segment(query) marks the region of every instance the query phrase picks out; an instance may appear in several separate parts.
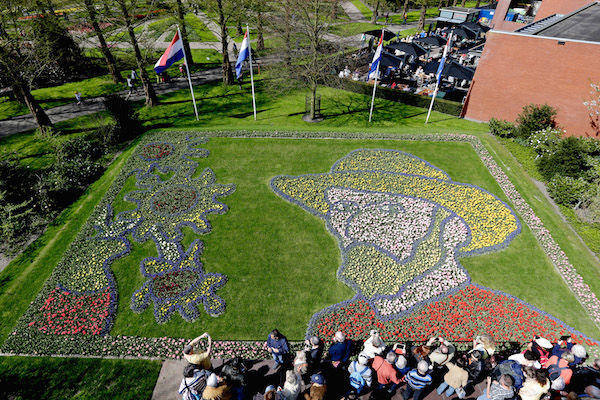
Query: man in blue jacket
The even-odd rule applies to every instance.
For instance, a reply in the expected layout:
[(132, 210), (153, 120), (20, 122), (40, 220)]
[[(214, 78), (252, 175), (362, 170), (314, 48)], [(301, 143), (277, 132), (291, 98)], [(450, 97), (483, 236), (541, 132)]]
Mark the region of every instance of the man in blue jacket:
[(276, 363), (275, 368), (278, 368), (279, 366), (284, 364), (284, 356), (289, 353), (289, 346), (286, 337), (281, 334), (276, 328), (267, 336), (267, 350), (272, 356)]
[(331, 361), (333, 366), (336, 368), (341, 364), (345, 364), (348, 360), (351, 354), (352, 347), (352, 343), (350, 340), (346, 340), (345, 335), (341, 331), (337, 331), (334, 337), (334, 343), (330, 346), (329, 351), (329, 358)]

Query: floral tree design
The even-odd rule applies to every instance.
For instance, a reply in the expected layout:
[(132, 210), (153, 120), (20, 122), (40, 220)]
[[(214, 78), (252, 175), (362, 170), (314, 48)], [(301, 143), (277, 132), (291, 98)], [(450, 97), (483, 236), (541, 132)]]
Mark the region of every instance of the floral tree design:
[(164, 323), (168, 321), (174, 311), (178, 311), (185, 320), (192, 321), (199, 317), (197, 305), (202, 303), (206, 312), (212, 316), (217, 316), (225, 312), (225, 301), (216, 295), (216, 290), (224, 285), (227, 279), (224, 275), (204, 272), (200, 257), (203, 247), (201, 240), (195, 240), (186, 253), (181, 254), (178, 262), (172, 262), (163, 258), (156, 258), (152, 257), (144, 259), (141, 263), (141, 272), (147, 279), (143, 286), (133, 294), (131, 301), (131, 309), (137, 312), (143, 312), (148, 306), (150, 301), (154, 301), (154, 312), (156, 320), (160, 323)]
[(338, 271), (338, 278), (354, 289), (357, 294), (353, 301), (364, 301), (381, 321), (396, 320), (418, 308), (443, 298), (470, 285), (469, 274), (458, 261), (460, 257), (483, 253), (504, 248), (521, 230), (520, 222), (509, 206), (492, 194), (476, 186), (454, 182), (442, 171), (423, 160), (409, 154), (392, 150), (356, 150), (334, 164), (329, 173), (297, 176), (280, 176), (273, 179), (271, 185), (275, 193), (325, 220), (328, 228), (338, 239), (343, 261)]

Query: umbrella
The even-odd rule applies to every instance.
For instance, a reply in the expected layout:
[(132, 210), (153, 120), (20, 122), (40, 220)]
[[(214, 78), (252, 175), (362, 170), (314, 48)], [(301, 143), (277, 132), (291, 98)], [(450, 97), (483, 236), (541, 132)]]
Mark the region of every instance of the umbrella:
[(478, 35), (481, 33), (485, 33), (491, 29), (488, 27), (483, 26), (478, 23), (474, 22), (464, 22), (458, 25), (461, 26), (459, 27), (465, 28), (473, 32)]
[[(364, 34), (373, 36), (377, 38), (381, 38), (381, 29), (375, 29), (377, 30), (372, 30), (364, 32)], [(384, 33), (384, 41), (388, 41), (396, 37), (397, 36), (393, 33), (389, 31), (385, 30)]]
[(447, 41), (448, 40), (438, 35), (431, 35), (426, 37), (413, 39), (413, 42), (418, 42), (418, 43), (427, 45), (432, 46), (442, 46), (446, 45)]
[(427, 51), (423, 48), (417, 44), (413, 43), (403, 42), (395, 42), (385, 47), (394, 50), (398, 50), (413, 56), (418, 57), (427, 53)]
[[(453, 61), (448, 62), (445, 64), (442, 72), (442, 76), (450, 76), (461, 80), (465, 79), (469, 81), (473, 80), (474, 73), (475, 71), (473, 69), (463, 66), (452, 60)], [(434, 61), (426, 64), (423, 68), (424, 73), (428, 74), (437, 72), (439, 65), (439, 61)]]
[(468, 39), (472, 39), (476, 38), (477, 35), (472, 31), (468, 29), (464, 29), (459, 27), (454, 27), (443, 31), (444, 32), (448, 35), (448, 34), (452, 32), (453, 36), (459, 36)]
[[(382, 56), (380, 64), (380, 70), (384, 71), (383, 70), (384, 68), (391, 67), (398, 68), (403, 61), (404, 63), (404, 59), (402, 57), (398, 57), (387, 52), (383, 51), (381, 55)], [(372, 59), (375, 52), (371, 52), (370, 59)]]

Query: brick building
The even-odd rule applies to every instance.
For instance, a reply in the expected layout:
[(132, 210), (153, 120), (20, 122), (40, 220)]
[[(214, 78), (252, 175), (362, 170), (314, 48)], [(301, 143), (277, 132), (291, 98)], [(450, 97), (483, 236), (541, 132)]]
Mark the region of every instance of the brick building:
[(591, 98), (590, 83), (600, 83), (600, 2), (585, 0), (544, 0), (540, 1), (502, 0), (498, 4), (492, 23), (494, 29), (488, 32), (486, 44), (472, 83), (463, 111), (465, 118), (486, 122), (492, 117), (514, 121), (524, 105), (532, 103), (541, 104), (546, 103), (558, 108), (558, 123), (572, 136), (597, 135), (591, 127), (587, 110), (583, 103)]

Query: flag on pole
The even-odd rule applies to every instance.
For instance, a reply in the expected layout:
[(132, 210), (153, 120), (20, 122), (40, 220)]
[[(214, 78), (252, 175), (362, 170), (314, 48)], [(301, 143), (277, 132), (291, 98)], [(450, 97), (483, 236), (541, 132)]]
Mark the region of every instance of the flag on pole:
[(173, 39), (167, 48), (164, 53), (156, 63), (154, 69), (157, 74), (160, 74), (176, 62), (184, 58), (184, 54), (183, 43), (180, 37), (178, 30)]
[(447, 56), (449, 45), (450, 47), (450, 41), (451, 37), (449, 37), (446, 45), (444, 48), (443, 55), (440, 61), (436, 75), (437, 81), (437, 85), (439, 85), (441, 79)]
[(242, 72), (242, 67), (245, 60), (249, 58), (250, 52), (249, 40), (248, 33), (248, 29), (247, 29), (244, 36), (243, 42), (242, 42), (237, 61), (235, 66), (236, 72), (236, 79), (240, 79), (239, 78)]
[(377, 74), (379, 65), (381, 60), (383, 47), (383, 40), (384, 32), (382, 28), (382, 33), (376, 50), (373, 58), (369, 72), (368, 77), (370, 80), (372, 74)]

